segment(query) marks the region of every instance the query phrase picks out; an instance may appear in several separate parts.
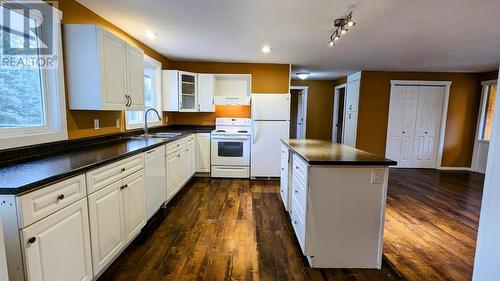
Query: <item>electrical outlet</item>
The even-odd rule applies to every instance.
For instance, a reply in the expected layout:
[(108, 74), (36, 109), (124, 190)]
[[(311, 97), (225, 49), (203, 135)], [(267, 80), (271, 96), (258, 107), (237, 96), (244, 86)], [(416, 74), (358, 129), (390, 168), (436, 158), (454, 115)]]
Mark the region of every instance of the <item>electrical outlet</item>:
[(94, 119), (94, 129), (96, 130), (100, 128), (99, 125), (99, 119)]
[(115, 124), (116, 128), (120, 128), (121, 126), (120, 119), (116, 119)]
[(384, 178), (384, 170), (382, 169), (374, 169), (372, 170), (371, 179), (371, 184), (382, 184), (382, 182)]
[(165, 124), (168, 124), (168, 115), (166, 115), (165, 118)]

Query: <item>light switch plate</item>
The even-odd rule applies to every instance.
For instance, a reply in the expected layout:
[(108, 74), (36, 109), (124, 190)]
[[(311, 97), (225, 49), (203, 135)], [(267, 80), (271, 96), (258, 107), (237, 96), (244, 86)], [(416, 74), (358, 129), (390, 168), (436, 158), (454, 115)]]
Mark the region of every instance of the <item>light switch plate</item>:
[(121, 127), (120, 120), (121, 119), (116, 119), (115, 124), (116, 128), (120, 128)]
[(94, 129), (96, 130), (100, 128), (99, 125), (99, 119), (94, 119)]
[(384, 176), (384, 170), (382, 169), (374, 169), (372, 170), (371, 179), (371, 184), (382, 184)]

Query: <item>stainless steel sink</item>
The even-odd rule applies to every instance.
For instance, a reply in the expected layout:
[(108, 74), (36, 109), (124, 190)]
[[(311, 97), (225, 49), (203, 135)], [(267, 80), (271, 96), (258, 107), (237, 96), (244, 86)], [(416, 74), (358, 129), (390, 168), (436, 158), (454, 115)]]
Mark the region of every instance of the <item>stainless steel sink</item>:
[(147, 135), (143, 134), (141, 135), (129, 137), (132, 139), (139, 139), (158, 138), (173, 138), (181, 135), (183, 133), (167, 132), (159, 132), (157, 133), (149, 134)]

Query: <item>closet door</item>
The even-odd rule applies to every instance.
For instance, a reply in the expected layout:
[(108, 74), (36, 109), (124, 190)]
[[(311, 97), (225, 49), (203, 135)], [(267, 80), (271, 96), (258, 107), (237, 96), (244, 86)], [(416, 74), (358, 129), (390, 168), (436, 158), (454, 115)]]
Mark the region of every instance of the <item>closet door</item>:
[(386, 157), (398, 161), (398, 167), (411, 167), (412, 163), (415, 127), (418, 101), (419, 91), (419, 86), (393, 86), (391, 91), (389, 115), (388, 134), (386, 149)]
[(437, 148), (440, 129), (440, 125), (442, 114), (442, 109), (444, 97), (444, 87), (440, 86), (419, 86), (419, 92), (418, 107), (415, 132), (415, 142), (414, 142), (412, 167), (417, 168), (436, 168), (436, 162)]

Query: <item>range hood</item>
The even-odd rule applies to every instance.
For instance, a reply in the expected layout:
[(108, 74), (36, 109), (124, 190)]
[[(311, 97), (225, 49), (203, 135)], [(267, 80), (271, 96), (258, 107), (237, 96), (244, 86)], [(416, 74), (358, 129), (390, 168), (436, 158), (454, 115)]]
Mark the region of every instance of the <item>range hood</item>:
[(214, 103), (217, 105), (250, 105), (251, 81), (251, 74), (215, 74), (215, 84)]

